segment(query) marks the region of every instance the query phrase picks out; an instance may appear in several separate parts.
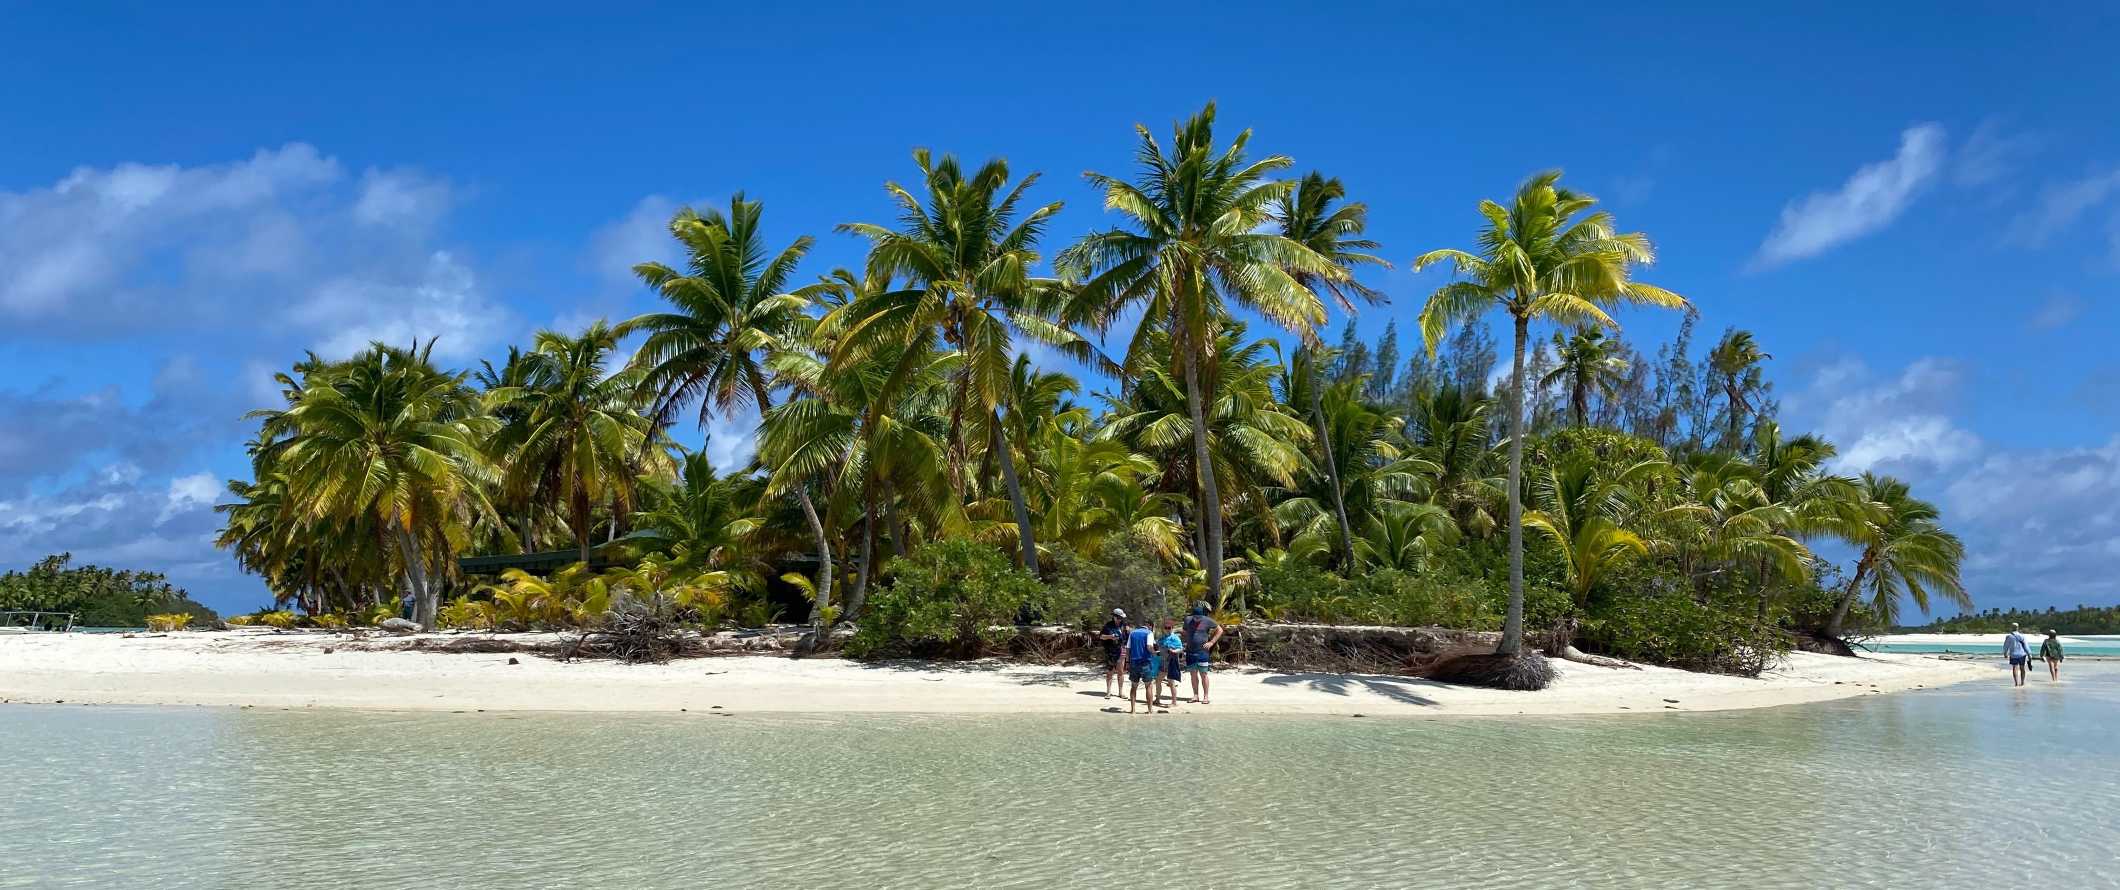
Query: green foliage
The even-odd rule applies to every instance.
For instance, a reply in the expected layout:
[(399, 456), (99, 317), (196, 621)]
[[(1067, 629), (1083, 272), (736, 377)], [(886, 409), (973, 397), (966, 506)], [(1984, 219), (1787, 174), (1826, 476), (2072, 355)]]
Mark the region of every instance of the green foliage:
[(890, 584), (870, 597), (864, 619), (846, 650), (857, 659), (899, 656), (975, 658), (1006, 638), (1020, 619), (1044, 616), (1049, 599), (1047, 588), (1015, 566), (999, 550), (983, 544), (957, 539), (936, 542), (922, 547), (894, 563)]
[(2051, 629), (2063, 634), (2080, 635), (2103, 635), (2120, 634), (2120, 606), (2094, 607), (2080, 605), (2067, 611), (2052, 606), (2045, 610), (1995, 609), (1941, 619), (1920, 627), (1906, 630), (1936, 633), (2002, 633), (2017, 625), (2042, 632)]
[(1744, 613), (1743, 604), (1704, 604), (1685, 594), (1675, 593), (1624, 598), (1610, 604), (1593, 620), (1585, 623), (1586, 639), (1597, 643), (1597, 648), (1619, 657), (1693, 670), (1754, 676), (1789, 650), (1789, 638), (1773, 626), (1761, 626)]
[(310, 624), (315, 627), (328, 630), (341, 630), (349, 626), (349, 622), (344, 616), (331, 613), (310, 616)]
[(1053, 623), (1085, 623), (1099, 626), (1113, 608), (1124, 609), (1128, 615), (1145, 619), (1175, 615), (1182, 605), (1151, 545), (1123, 533), (1106, 538), (1093, 558), (1066, 551), (1055, 556), (1050, 607), (1046, 619)]
[(1309, 564), (1294, 563), (1262, 568), (1257, 572), (1258, 586), (1254, 604), (1260, 613), (1277, 620), (1311, 623), (1447, 627), (1488, 631), (1498, 627), (1506, 590), (1452, 570), (1414, 571), (1391, 569), (1367, 572), (1349, 580)]
[(286, 610), (272, 610), (259, 613), (255, 616), (256, 622), (279, 630), (285, 630), (293, 628), (299, 623), (300, 619), (294, 612)]
[(153, 631), (178, 631), (186, 629), (192, 620), (193, 616), (186, 613), (165, 613), (145, 616), (146, 627)]
[(190, 599), (185, 591), (170, 585), (160, 573), (131, 570), (115, 570), (93, 565), (70, 567), (70, 552), (45, 557), (25, 572), (9, 571), (0, 575), (0, 611), (41, 611), (77, 613), (76, 625), (90, 627), (148, 627), (148, 616), (180, 613), (201, 624), (213, 624), (221, 620), (212, 610)]

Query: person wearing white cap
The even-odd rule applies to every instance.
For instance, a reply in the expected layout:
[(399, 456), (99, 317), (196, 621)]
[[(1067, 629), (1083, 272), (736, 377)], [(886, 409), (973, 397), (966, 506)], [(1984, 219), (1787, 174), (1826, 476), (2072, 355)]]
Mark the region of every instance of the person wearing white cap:
[(1108, 620), (1100, 630), (1097, 637), (1104, 650), (1104, 672), (1107, 685), (1106, 696), (1110, 697), (1118, 691), (1125, 690), (1120, 657), (1123, 642), (1130, 626), (1124, 609), (1114, 608)]
[(2004, 638), (2003, 652), (2011, 667), (2013, 679), (2013, 686), (2025, 686), (2030, 653), (2026, 640), (2020, 632), (2020, 625), (2012, 624), (2012, 629)]

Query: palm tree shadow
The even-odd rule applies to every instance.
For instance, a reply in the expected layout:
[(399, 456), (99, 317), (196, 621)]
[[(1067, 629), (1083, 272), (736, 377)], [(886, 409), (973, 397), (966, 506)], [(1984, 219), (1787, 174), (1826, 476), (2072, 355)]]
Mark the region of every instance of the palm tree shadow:
[(1358, 687), (1400, 703), (1428, 707), (1438, 706), (1438, 702), (1413, 690), (1425, 688), (1441, 688), (1448, 685), (1418, 678), (1381, 675), (1364, 675), (1321, 673), (1284, 673), (1268, 677), (1263, 682), (1269, 686), (1306, 686), (1314, 690), (1342, 696), (1349, 695), (1351, 690)]
[(915, 659), (891, 659), (871, 662), (857, 662), (862, 668), (903, 672), (972, 675), (999, 675), (1025, 686), (1033, 685), (1062, 687), (1101, 677), (1101, 668), (1092, 669), (1081, 665), (1025, 665), (1021, 663), (992, 660), (968, 661), (935, 661)]

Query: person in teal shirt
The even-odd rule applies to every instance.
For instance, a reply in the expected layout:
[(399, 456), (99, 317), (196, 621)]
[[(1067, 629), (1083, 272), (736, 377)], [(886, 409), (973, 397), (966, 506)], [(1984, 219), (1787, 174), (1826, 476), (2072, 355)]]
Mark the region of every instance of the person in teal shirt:
[(1163, 635), (1160, 641), (1160, 654), (1163, 664), (1162, 680), (1168, 691), (1169, 706), (1175, 706), (1180, 681), (1185, 667), (1186, 659), (1183, 641), (1177, 631), (1175, 621), (1165, 618), (1162, 627)]
[(2064, 656), (2062, 645), (2058, 639), (2057, 631), (2049, 629), (2039, 651), (2039, 656), (2048, 666), (2050, 674), (2050, 680), (2058, 681), (2059, 672)]

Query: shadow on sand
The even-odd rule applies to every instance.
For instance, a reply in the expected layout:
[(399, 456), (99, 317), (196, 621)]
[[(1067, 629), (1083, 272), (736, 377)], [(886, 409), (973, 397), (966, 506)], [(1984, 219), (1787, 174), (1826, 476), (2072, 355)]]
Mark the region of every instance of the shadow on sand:
[(967, 662), (933, 661), (913, 659), (892, 659), (872, 662), (857, 662), (865, 669), (921, 673), (998, 676), (1026, 686), (1048, 686), (1063, 687), (1075, 682), (1097, 679), (1102, 676), (1101, 669), (1075, 665), (1028, 665), (1020, 663), (988, 660)]
[(1361, 675), (1299, 672), (1279, 674), (1265, 678), (1264, 683), (1269, 686), (1306, 686), (1314, 690), (1345, 696), (1349, 694), (1351, 689), (1358, 686), (1374, 693), (1401, 703), (1430, 707), (1438, 705), (1438, 701), (1419, 694), (1414, 690), (1444, 688), (1447, 684), (1416, 678), (1379, 675)]

